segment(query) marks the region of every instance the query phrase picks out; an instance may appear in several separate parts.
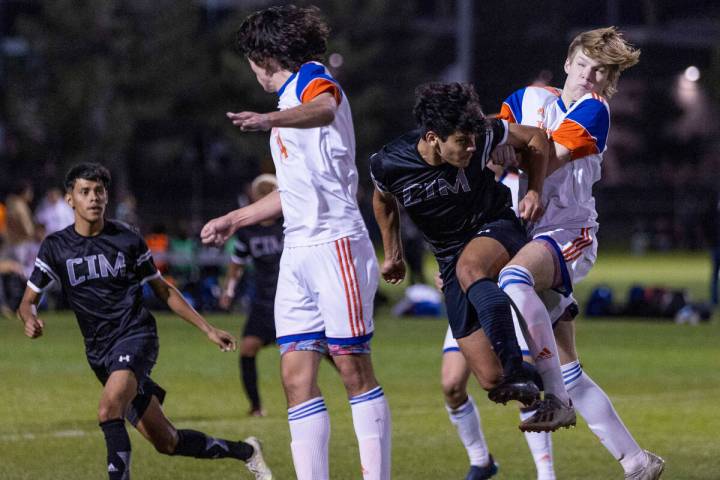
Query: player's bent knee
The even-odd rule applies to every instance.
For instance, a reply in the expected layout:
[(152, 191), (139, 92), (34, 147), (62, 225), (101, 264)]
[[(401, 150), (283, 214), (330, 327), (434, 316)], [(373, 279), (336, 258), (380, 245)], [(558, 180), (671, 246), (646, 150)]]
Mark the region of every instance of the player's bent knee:
[(456, 267), (456, 276), (461, 287), (465, 291), (474, 283), (482, 279), (491, 277), (484, 269), (470, 262), (461, 262)]
[(442, 379), (442, 391), (447, 403), (452, 406), (459, 405), (467, 398), (466, 384), (467, 383), (459, 379)]
[(124, 410), (123, 406), (118, 403), (102, 402), (98, 409), (98, 421), (101, 423), (111, 420), (120, 418), (124, 418)]

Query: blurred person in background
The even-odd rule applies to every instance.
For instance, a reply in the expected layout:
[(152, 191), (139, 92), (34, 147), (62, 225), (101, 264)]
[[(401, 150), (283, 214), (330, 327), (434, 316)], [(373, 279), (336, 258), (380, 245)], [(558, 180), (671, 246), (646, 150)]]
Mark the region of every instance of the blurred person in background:
[(27, 277), (33, 268), (33, 263), (36, 252), (36, 243), (35, 238), (36, 230), (31, 207), (31, 203), (34, 197), (33, 186), (27, 180), (21, 180), (15, 184), (6, 200), (6, 236), (5, 257), (20, 262), (23, 266)]
[[(275, 342), (276, 334), (275, 329), (274, 304), (283, 245), (283, 235), (282, 218), (266, 220), (257, 224), (239, 229), (235, 234), (235, 242), (231, 262), (228, 266), (219, 303), (220, 307), (225, 310), (229, 309), (235, 296), (236, 288), (246, 271), (246, 267), (250, 261), (254, 269), (255, 291), (252, 300), (240, 343), (240, 371), (244, 389), (251, 405), (249, 415), (261, 417), (266, 414), (262, 407), (258, 388), (256, 358), (260, 349)], [(277, 190), (277, 181), (275, 175), (263, 174), (254, 179), (251, 186), (250, 197), (251, 203), (258, 201), (267, 195)]]
[(704, 222), (708, 244), (710, 248), (711, 258), (710, 300), (713, 307), (717, 308), (719, 304), (720, 274), (720, 189), (714, 193), (713, 199), (706, 210), (706, 218)]
[(51, 188), (46, 193), (35, 213), (35, 219), (37, 223), (43, 225), (45, 230), (45, 236), (61, 230), (74, 223), (74, 214), (72, 209), (66, 201), (62, 192), (59, 188)]

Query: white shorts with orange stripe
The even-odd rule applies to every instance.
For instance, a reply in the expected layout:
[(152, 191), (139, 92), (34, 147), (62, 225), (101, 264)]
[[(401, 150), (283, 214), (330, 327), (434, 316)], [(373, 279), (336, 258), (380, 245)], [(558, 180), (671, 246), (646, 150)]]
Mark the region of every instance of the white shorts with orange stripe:
[(558, 229), (533, 235), (534, 240), (545, 240), (555, 255), (557, 262), (557, 276), (555, 284), (556, 289), (565, 294), (572, 292), (572, 286), (578, 283), (585, 278), (596, 261), (598, 244), (596, 235), (597, 227), (585, 227), (578, 229)]
[(285, 247), (282, 254), (275, 303), (275, 320), (278, 345), (314, 340), (325, 341), (331, 346), (350, 347), (368, 342), (374, 330), (373, 315), (373, 302), (378, 283), (379, 271), (373, 247), (365, 231), (364, 232), (330, 242), (311, 246)]

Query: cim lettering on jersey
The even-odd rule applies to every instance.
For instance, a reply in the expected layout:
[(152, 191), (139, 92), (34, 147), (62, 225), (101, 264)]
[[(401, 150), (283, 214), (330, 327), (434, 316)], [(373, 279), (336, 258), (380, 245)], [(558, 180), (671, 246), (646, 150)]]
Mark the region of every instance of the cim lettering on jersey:
[[(126, 265), (124, 256), (122, 252), (118, 252), (118, 254), (114, 264), (111, 264), (104, 254), (92, 255), (80, 258), (71, 258), (66, 261), (66, 266), (69, 279), (72, 286), (78, 285), (86, 281), (99, 278), (116, 277), (124, 274)], [(85, 268), (80, 266), (85, 265)]]
[(447, 196), (451, 194), (466, 193), (471, 191), (464, 169), (460, 168), (454, 185), (451, 185), (448, 181), (443, 178), (439, 178), (435, 179), (430, 182), (409, 184), (403, 188), (403, 205), (406, 207), (418, 204), (424, 201), (430, 200), (438, 196)]
[(262, 256), (282, 253), (283, 245), (275, 236), (258, 236), (250, 239), (250, 245), (251, 255), (256, 258)]

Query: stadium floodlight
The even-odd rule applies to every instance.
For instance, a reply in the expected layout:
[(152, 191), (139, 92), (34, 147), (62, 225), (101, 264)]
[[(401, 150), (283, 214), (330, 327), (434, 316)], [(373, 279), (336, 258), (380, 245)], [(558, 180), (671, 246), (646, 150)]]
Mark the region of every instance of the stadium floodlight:
[(700, 71), (697, 66), (691, 65), (686, 68), (684, 72), (684, 77), (689, 81), (693, 82), (697, 82), (700, 78)]

